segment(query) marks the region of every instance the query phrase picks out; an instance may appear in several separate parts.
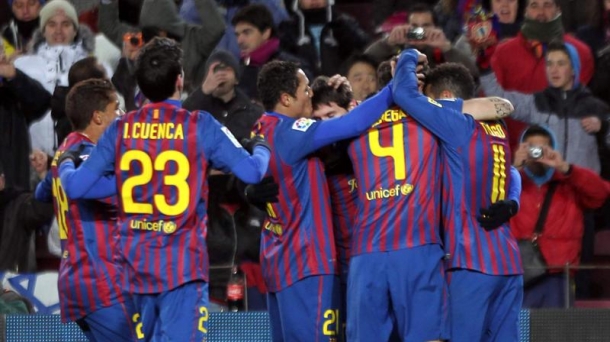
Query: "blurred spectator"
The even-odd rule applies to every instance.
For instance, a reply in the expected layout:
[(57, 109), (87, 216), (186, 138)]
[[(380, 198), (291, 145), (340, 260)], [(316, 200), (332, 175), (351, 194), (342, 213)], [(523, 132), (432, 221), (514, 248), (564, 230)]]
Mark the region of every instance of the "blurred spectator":
[(126, 111), (129, 112), (138, 109), (144, 104), (146, 100), (144, 96), (140, 91), (135, 78), (135, 62), (140, 50), (145, 43), (144, 38), (142, 33), (126, 33), (123, 39), (122, 46), (122, 54), (115, 72), (112, 77), (112, 82), (119, 94), (123, 97)]
[(245, 93), (236, 87), (240, 79), (240, 67), (237, 61), (227, 50), (217, 50), (211, 55), (206, 64), (207, 74), (200, 88), (194, 90), (184, 102), (183, 107), (189, 111), (198, 110), (204, 110), (213, 115), (215, 119), (228, 128), (239, 141), (245, 138), (249, 138), (252, 127), (264, 111), (262, 107), (252, 103)]
[[(584, 210), (600, 207), (610, 194), (610, 185), (590, 170), (566, 162), (559, 151), (555, 151), (556, 141), (553, 132), (540, 126), (533, 126), (525, 131), (519, 147), (515, 153), (513, 165), (521, 170), (522, 188), (519, 212), (510, 220), (510, 228), (515, 237), (520, 240), (536, 238), (541, 253), (549, 268), (548, 274), (538, 282), (525, 288), (523, 305), (525, 308), (564, 307), (565, 276), (562, 272), (565, 265), (575, 266), (579, 265), (584, 226)], [(551, 198), (547, 217), (539, 235), (534, 236), (535, 227), (541, 210), (541, 206), (551, 183), (556, 183), (556, 189)], [(534, 158), (529, 151), (531, 147), (542, 147), (542, 157)]]
[(482, 12), (476, 12), (476, 9), (467, 14), (466, 23), (469, 20), (476, 20), (476, 16), (483, 14), (490, 16), (488, 19), (491, 27), (486, 28), (492, 31), (486, 38), (476, 37), (476, 33), (470, 30), (481, 30), (480, 22), (470, 26), (469, 25), (464, 34), (460, 35), (455, 44), (456, 48), (468, 55), (474, 60), (479, 51), (477, 49), (483, 49), (490, 45), (494, 45), (507, 39), (514, 37), (518, 34), (523, 18), (523, 9), (525, 5), (525, 0), (486, 0), (481, 3)]
[[(224, 17), (226, 28), (224, 34), (216, 48), (227, 50), (238, 60), (240, 57), (240, 52), (234, 32), (234, 27), (231, 22), (233, 17), (241, 8), (250, 4), (261, 4), (266, 6), (272, 14), (275, 26), (276, 27), (283, 21), (287, 20), (289, 16), (284, 4), (283, 0), (216, 0), (220, 10)], [(196, 9), (194, 0), (184, 0), (180, 8), (180, 15), (187, 21), (194, 24), (201, 24), (201, 19)]]
[[(469, 55), (457, 50), (447, 38), (441, 29), (437, 27), (435, 16), (431, 8), (423, 4), (416, 4), (409, 9), (408, 23), (395, 27), (387, 37), (378, 40), (366, 49), (365, 54), (370, 56), (379, 63), (389, 59), (397, 54), (402, 50), (408, 48), (415, 48), (427, 55), (429, 63), (431, 67), (446, 62), (453, 62), (461, 64), (467, 67), (474, 77), (478, 76), (478, 72), (475, 64), (469, 57)], [(409, 38), (409, 31), (412, 29), (423, 29), (423, 35), (416, 39), (415, 37)]]
[[(260, 269), (258, 262), (260, 243), (260, 231), (265, 214), (248, 205), (240, 196), (233, 175), (212, 171), (208, 179), (209, 190), (208, 203), (208, 247), (211, 267), (210, 278), (210, 296), (218, 303), (224, 304), (231, 267), (248, 260), (252, 264), (244, 270), (249, 274), (254, 269)], [(235, 136), (238, 141), (249, 137), (252, 127), (265, 110), (251, 102), (247, 95), (236, 87), (240, 78), (240, 64), (227, 50), (216, 50), (210, 57), (206, 63), (207, 74), (201, 86), (193, 91), (185, 101), (183, 107), (188, 110), (203, 110), (209, 112)], [(249, 309), (265, 309), (260, 307), (249, 305)], [(248, 291), (249, 296), (256, 296), (256, 291)], [(247, 284), (251, 287), (256, 284)]]
[(38, 20), (40, 9), (46, 0), (9, 0), (11, 19), (8, 24), (1, 29), (2, 35), (2, 41), (4, 49), (4, 54), (10, 56), (15, 52), (19, 52), (23, 51), (30, 41), (34, 32), (39, 26), (39, 20)]
[[(15, 66), (29, 76), (41, 83), (44, 88), (52, 94), (57, 86), (68, 86), (68, 71), (73, 64), (93, 53), (95, 46), (93, 33), (84, 25), (79, 25), (77, 14), (73, 6), (67, 0), (54, 0), (45, 5), (40, 12), (40, 31), (35, 32), (28, 55), (20, 57), (15, 60)], [(40, 149), (49, 155), (52, 155), (57, 144), (53, 121), (49, 111), (42, 120), (31, 125), (30, 130), (32, 142), (32, 148)]]
[(366, 55), (362, 55), (353, 55), (346, 61), (341, 74), (345, 76), (351, 86), (354, 100), (359, 101), (365, 100), (368, 96), (377, 92), (378, 87), (377, 76), (377, 62)]
[[(202, 82), (206, 73), (205, 62), (224, 33), (225, 27), (223, 19), (214, 0), (195, 0), (195, 4), (201, 18), (202, 25), (189, 24), (180, 17), (176, 3), (172, 0), (144, 0), (141, 8), (139, 24), (140, 29), (119, 20), (119, 7), (118, 0), (102, 0), (100, 7), (98, 27), (119, 48), (123, 48), (123, 38), (126, 33), (133, 33), (142, 32), (145, 41), (152, 39), (152, 35), (167, 37), (177, 40), (181, 43), (184, 53), (185, 90), (192, 89)], [(127, 94), (122, 94), (127, 98)]]
[(315, 75), (322, 75), (331, 76), (339, 73), (341, 65), (349, 56), (355, 53), (362, 52), (371, 39), (369, 35), (362, 29), (357, 20), (350, 16), (334, 9), (333, 2), (326, 0), (292, 0), (291, 12), (291, 20), (283, 23), (279, 26), (279, 33), (281, 41), (281, 46), (291, 53), (307, 60), (309, 65), (313, 66)]
[(28, 127), (31, 123), (43, 117), (49, 107), (51, 96), (49, 92), (44, 89), (40, 83), (34, 80), (21, 71), (15, 68), (11, 60), (0, 51), (0, 168), (5, 186), (9, 188), (18, 188), (26, 191), (30, 189), (30, 163), (29, 159), (30, 145)]
[(597, 5), (594, 11), (594, 16), (593, 20), (590, 24), (579, 27), (576, 32), (576, 37), (588, 45), (593, 55), (597, 57), (601, 49), (610, 44), (610, 1), (602, 0), (597, 0)]
[[(541, 91), (547, 87), (547, 79), (545, 73), (544, 52), (548, 43), (554, 40), (561, 40), (572, 45), (576, 48), (581, 65), (579, 79), (581, 84), (587, 84), (593, 75), (594, 63), (590, 50), (585, 44), (572, 36), (564, 33), (561, 18), (561, 12), (557, 0), (527, 0), (525, 9), (524, 22), (518, 35), (498, 45), (491, 57), (491, 65), (500, 85), (505, 89), (511, 91), (517, 91), (528, 94)], [(512, 149), (518, 145), (519, 136), (525, 127), (523, 124), (509, 118), (507, 122)]]
[(564, 14), (562, 17), (562, 22), (566, 32), (573, 33), (580, 27), (594, 22), (597, 15), (602, 15), (603, 12), (596, 13), (599, 7), (598, 4), (599, 0), (558, 0), (558, 4)]
[(239, 86), (250, 98), (254, 100), (258, 99), (258, 92), (256, 84), (259, 71), (262, 66), (266, 63), (273, 60), (293, 61), (299, 63), (301, 68), (308, 77), (312, 77), (312, 70), (306, 60), (297, 57), (283, 50), (280, 45), (280, 41), (273, 23), (272, 15), (266, 7), (262, 5), (249, 5), (241, 9), (232, 19), (232, 23), (235, 28), (235, 33), (240, 50), (242, 66)]
[(384, 61), (380, 63), (377, 69), (377, 71), (378, 89), (382, 89), (384, 87), (393, 79), (392, 72), (391, 62), (388, 60), (389, 61)]
[(446, 36), (451, 42), (455, 42), (463, 32), (464, 17), (478, 1), (474, 0), (439, 0), (436, 4), (433, 10), (436, 16), (437, 26), (441, 28)]
[(515, 109), (511, 118), (530, 124), (541, 124), (548, 125), (558, 136), (554, 146), (568, 162), (591, 170), (599, 175), (600, 167), (596, 134), (601, 134), (604, 138), (606, 145), (610, 144), (610, 133), (608, 129), (610, 116), (610, 109), (604, 102), (593, 96), (587, 88), (580, 83), (580, 61), (576, 50), (570, 43), (552, 42), (547, 45), (546, 62), (546, 77), (550, 86), (541, 92), (533, 94), (525, 94), (517, 92), (503, 90), (493, 72), (481, 77), (481, 87), (487, 96), (497, 96), (505, 98), (511, 101)]

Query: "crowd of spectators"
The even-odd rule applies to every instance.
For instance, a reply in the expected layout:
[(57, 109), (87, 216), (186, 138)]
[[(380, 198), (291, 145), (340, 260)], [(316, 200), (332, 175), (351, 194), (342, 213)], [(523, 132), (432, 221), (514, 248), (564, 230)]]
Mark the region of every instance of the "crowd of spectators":
[[(208, 111), (239, 139), (249, 137), (251, 127), (264, 111), (258, 99), (256, 82), (259, 69), (271, 60), (297, 61), (310, 79), (341, 74), (351, 82), (354, 101), (364, 100), (386, 84), (390, 59), (403, 49), (415, 47), (427, 55), (431, 66), (449, 62), (463, 64), (475, 78), (481, 94), (502, 96), (512, 100), (516, 110), (508, 125), (515, 159), (525, 153), (522, 134), (529, 124), (544, 125), (549, 131), (547, 145), (561, 156), (561, 168), (554, 177), (563, 181), (556, 193), (576, 212), (558, 236), (548, 233), (541, 246), (565, 244), (570, 239), (566, 254), (549, 256), (553, 264), (589, 262), (593, 256), (593, 241), (596, 230), (610, 227), (606, 215), (593, 215), (592, 209), (602, 206), (608, 194), (598, 192), (610, 175), (610, 128), (610, 1), (599, 0), (564, 1), (560, 0), (495, 0), (385, 1), (271, 0), (103, 0), (99, 1), (65, 0), (0, 0), (0, 251), (0, 270), (31, 271), (57, 268), (58, 257), (53, 236), (57, 228), (50, 205), (35, 201), (30, 193), (37, 182), (43, 178), (54, 152), (71, 129), (63, 111), (63, 102), (70, 87), (85, 77), (109, 78), (119, 93), (121, 104), (126, 111), (135, 110), (147, 102), (136, 84), (133, 64), (142, 45), (159, 35), (179, 41), (184, 51), (185, 109)], [(261, 225), (266, 213), (248, 203), (241, 197), (233, 176), (212, 170), (210, 175), (209, 226), (208, 238), (212, 275), (210, 292), (212, 299), (223, 305), (226, 285), (233, 265), (241, 265), (249, 284), (261, 294), (265, 291), (257, 264)], [(539, 183), (523, 175), (522, 211), (530, 218), (536, 218), (548, 180)], [(517, 215), (513, 220), (513, 231), (518, 238), (531, 238), (536, 220)], [(587, 277), (576, 285), (582, 295), (587, 295)], [(524, 160), (514, 160), (524, 175), (529, 175)], [(263, 301), (251, 305), (250, 309), (264, 309)], [(560, 62), (550, 58), (551, 50), (565, 53), (556, 55)], [(417, 29), (424, 29), (421, 37), (412, 36)], [(44, 248), (33, 248), (41, 238)], [(566, 211), (559, 206), (554, 215)]]

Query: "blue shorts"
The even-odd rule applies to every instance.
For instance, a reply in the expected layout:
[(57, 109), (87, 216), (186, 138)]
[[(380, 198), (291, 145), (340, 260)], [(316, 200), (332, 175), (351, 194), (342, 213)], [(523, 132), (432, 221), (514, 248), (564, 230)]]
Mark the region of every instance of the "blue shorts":
[(392, 337), (405, 341), (418, 341), (443, 340), (449, 338), (448, 306), (447, 290), (444, 274), (443, 261), (444, 253), (439, 245), (431, 244), (395, 251), (364, 254), (352, 257), (350, 264), (347, 297), (347, 341), (387, 341)]
[(295, 341), (337, 341), (342, 340), (341, 317), (344, 313), (340, 311), (339, 277), (334, 275), (320, 275), (305, 278), (280, 291), (266, 294), (272, 332), (272, 338), (273, 342), (284, 341), (290, 342)]
[(141, 316), (142, 330), (145, 341), (201, 341), (207, 339), (209, 314), (208, 307), (208, 283), (201, 281), (194, 281), (182, 285), (169, 291), (155, 294), (134, 294), (133, 296), (136, 307)]
[(124, 303), (120, 303), (97, 310), (84, 317), (77, 322), (89, 340), (94, 342), (111, 341), (120, 342), (139, 341), (136, 331), (136, 326), (132, 320), (136, 314), (134, 305), (129, 298)]
[(449, 286), (452, 327), (451, 342), (463, 342), (482, 341), (513, 342), (519, 340), (519, 314), (523, 298), (523, 284), (521, 275), (505, 276), (483, 274), (479, 272), (461, 269), (448, 271), (447, 276)]

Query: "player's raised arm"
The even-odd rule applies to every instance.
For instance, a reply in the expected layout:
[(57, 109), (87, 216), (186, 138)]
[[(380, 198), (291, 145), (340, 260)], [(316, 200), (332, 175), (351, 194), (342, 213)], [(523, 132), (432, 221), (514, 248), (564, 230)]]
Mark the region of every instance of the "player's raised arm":
[[(89, 193), (103, 193), (108, 186), (110, 180), (103, 176), (108, 171), (108, 167), (114, 164), (115, 146), (117, 125), (118, 121), (114, 121), (103, 134), (87, 159), (77, 169), (74, 163), (81, 159), (76, 150), (75, 153), (65, 152), (58, 160), (61, 183), (68, 198), (73, 199), (84, 198)], [(116, 192), (116, 183), (113, 190)], [(109, 195), (98, 197), (98, 198), (110, 196)]]
[(409, 49), (402, 53), (398, 61), (392, 88), (395, 102), (408, 114), (438, 137), (444, 142), (453, 146), (460, 146), (466, 142), (474, 128), (474, 121), (471, 116), (463, 115), (462, 113), (451, 108), (446, 108), (434, 100), (424, 95), (419, 92), (416, 74), (416, 67), (418, 62), (419, 52), (413, 49)]
[(233, 173), (238, 178), (246, 183), (251, 184), (260, 182), (266, 173), (269, 162), (270, 154), (270, 148), (263, 138), (257, 137), (248, 140), (246, 144), (245, 148), (239, 143), (230, 131), (215, 120), (209, 113), (203, 112), (199, 112), (204, 123), (201, 127), (200, 136), (204, 137), (204, 148), (214, 168), (220, 170)]
[(314, 134), (312, 143), (309, 150), (304, 152), (308, 154), (322, 147), (330, 144), (339, 141), (360, 135), (373, 125), (388, 108), (392, 105), (394, 101), (391, 90), (391, 83), (385, 87), (376, 95), (364, 101), (359, 105), (350, 111), (349, 114), (338, 118), (320, 122)]
[(514, 112), (514, 108), (512, 104), (509, 100), (499, 97), (485, 97), (481, 98), (477, 98), (466, 100), (464, 101), (462, 111), (465, 113), (469, 114), (476, 120), (482, 121), (489, 120), (497, 120), (502, 119), (510, 115)]

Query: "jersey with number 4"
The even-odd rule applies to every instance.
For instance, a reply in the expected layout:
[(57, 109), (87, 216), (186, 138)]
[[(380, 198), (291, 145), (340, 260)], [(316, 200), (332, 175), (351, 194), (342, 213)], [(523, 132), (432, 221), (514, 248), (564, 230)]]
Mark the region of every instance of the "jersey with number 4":
[(100, 140), (91, 158), (102, 158), (103, 162), (93, 161), (97, 165), (114, 165), (120, 204), (121, 243), (127, 264), (128, 279), (130, 292), (140, 294), (165, 292), (191, 281), (208, 279), (208, 258), (206, 245), (208, 188), (206, 175), (209, 166), (229, 173), (231, 167), (249, 156), (228, 130), (220, 125), (208, 112), (189, 112), (176, 106), (170, 101), (147, 105), (122, 117), (110, 125)]
[(62, 254), (58, 278), (58, 289), (62, 321), (75, 321), (95, 311), (124, 301), (125, 297), (123, 293), (124, 281), (123, 261), (120, 255), (116, 200), (111, 198), (100, 200), (69, 200), (62, 187), (58, 171), (57, 159), (67, 150), (80, 150), (81, 158), (87, 156), (94, 146), (89, 138), (76, 131), (67, 136), (53, 158), (50, 171), (51, 176), (45, 179), (43, 186), (51, 191), (60, 235)]
[(406, 113), (399, 108), (395, 107), (386, 111), (370, 129), (350, 144), (349, 153), (355, 172), (359, 202), (353, 229), (351, 254), (354, 256), (367, 253), (399, 250), (427, 244), (441, 243), (440, 230), (441, 187), (440, 172), (441, 163), (439, 145), (436, 138), (427, 130), (417, 123)]

